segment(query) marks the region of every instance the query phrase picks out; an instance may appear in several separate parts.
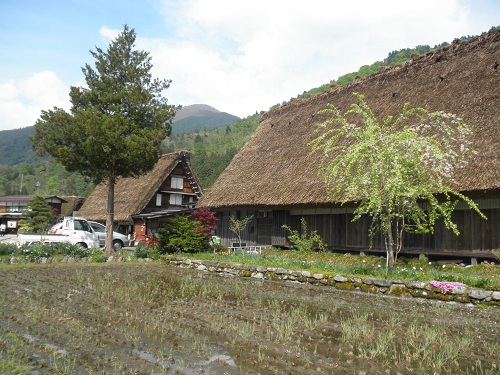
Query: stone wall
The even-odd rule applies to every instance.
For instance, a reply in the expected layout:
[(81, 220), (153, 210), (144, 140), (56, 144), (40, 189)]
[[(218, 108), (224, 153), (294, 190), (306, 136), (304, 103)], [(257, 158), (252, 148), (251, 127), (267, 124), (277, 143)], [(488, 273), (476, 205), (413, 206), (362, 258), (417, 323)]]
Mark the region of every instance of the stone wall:
[(293, 271), (282, 268), (274, 268), (259, 266), (247, 266), (239, 264), (229, 264), (212, 261), (196, 260), (173, 256), (169, 256), (165, 258), (166, 263), (174, 266), (193, 269), (200, 271), (230, 276), (245, 277), (263, 280), (268, 280), (329, 286), (340, 290), (364, 292), (373, 294), (390, 295), (399, 297), (433, 299), (437, 300), (470, 304), (480, 304), (500, 307), (500, 291), (493, 291), (463, 286), (456, 286), (450, 290), (433, 287), (428, 283), (417, 281), (406, 281), (351, 277), (346, 277), (339, 275), (312, 274), (307, 271)]

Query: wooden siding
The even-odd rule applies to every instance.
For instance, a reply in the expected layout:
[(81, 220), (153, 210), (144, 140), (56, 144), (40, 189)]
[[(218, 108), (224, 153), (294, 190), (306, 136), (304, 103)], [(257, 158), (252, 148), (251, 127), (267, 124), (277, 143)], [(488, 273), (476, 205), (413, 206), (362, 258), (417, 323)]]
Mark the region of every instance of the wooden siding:
[[(240, 219), (253, 214), (253, 219), (242, 233), (242, 242), (249, 246), (262, 245), (272, 245), (278, 247), (292, 247), (286, 237), (287, 233), (281, 226), (285, 224), (296, 230), (301, 230), (300, 218), (305, 217), (309, 231), (316, 230), (330, 249), (345, 251), (366, 251), (385, 252), (384, 239), (380, 234), (376, 235), (370, 248), (370, 239), (368, 234), (371, 223), (371, 217), (363, 217), (353, 222), (354, 216), (351, 209), (335, 209), (331, 210), (294, 210), (290, 211), (284, 210), (268, 211), (266, 216), (259, 215), (259, 211), (248, 210), (238, 211), (227, 211), (219, 213), (219, 221), (216, 234), (222, 237), (222, 245), (231, 246), (238, 241), (236, 235), (229, 230), (229, 214)], [(452, 219), (457, 225), (460, 233), (457, 237), (451, 230), (446, 229), (443, 222), (436, 223), (434, 234), (404, 234), (404, 242), (403, 253), (425, 254), (432, 255), (474, 256), (492, 258), (491, 250), (500, 248), (500, 208), (483, 208), (482, 212), (487, 216), (487, 220), (482, 219), (478, 214), (471, 210), (459, 209), (453, 213)], [(483, 204), (484, 207), (495, 207), (496, 203)], [(482, 202), (478, 200), (480, 207)]]
[[(142, 212), (151, 212), (161, 210), (166, 210), (171, 208), (170, 201), (170, 192), (174, 192), (180, 194), (190, 194), (188, 195), (182, 195), (182, 205), (186, 205), (190, 203), (188, 198), (192, 195), (194, 205), (198, 198), (193, 195), (197, 193), (193, 189), (188, 175), (183, 165), (179, 162), (173, 170), (171, 174), (169, 174), (161, 184), (158, 190), (153, 194)], [(183, 177), (183, 185), (181, 189), (176, 188), (172, 188), (172, 176)], [(157, 206), (157, 194), (161, 194), (162, 196), (161, 206)]]

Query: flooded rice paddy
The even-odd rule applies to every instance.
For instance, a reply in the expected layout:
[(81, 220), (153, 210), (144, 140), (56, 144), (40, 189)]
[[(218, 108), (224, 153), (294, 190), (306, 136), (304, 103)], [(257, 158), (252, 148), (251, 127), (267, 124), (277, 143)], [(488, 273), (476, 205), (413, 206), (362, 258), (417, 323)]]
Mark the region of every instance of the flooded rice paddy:
[(154, 264), (62, 264), (41, 266), (13, 266), (0, 269), (0, 374), (207, 374), (500, 374), (500, 310), (455, 304), (384, 297), (336, 290), (326, 287), (236, 278)]

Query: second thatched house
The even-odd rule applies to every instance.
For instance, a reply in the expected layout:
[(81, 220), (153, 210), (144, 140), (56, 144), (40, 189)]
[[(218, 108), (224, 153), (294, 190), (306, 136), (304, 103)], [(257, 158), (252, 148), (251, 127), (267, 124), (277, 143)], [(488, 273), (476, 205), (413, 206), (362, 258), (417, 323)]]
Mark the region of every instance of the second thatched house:
[[(433, 235), (414, 235), (405, 239), (405, 252), (444, 256), (481, 258), (493, 257), (491, 250), (500, 247), (500, 29), (468, 41), (454, 41), (451, 45), (417, 57), (399, 66), (385, 68), (378, 73), (343, 86), (333, 87), (327, 92), (301, 100), (293, 100), (287, 104), (264, 114), (257, 130), (210, 189), (199, 202), (199, 206), (207, 206), (218, 212), (220, 219), (217, 234), (221, 237), (224, 245), (236, 245), (236, 235), (229, 230), (228, 216), (239, 218), (253, 215), (253, 219), (242, 234), (242, 240), (247, 245), (269, 245), (290, 247), (283, 224), (299, 230), (301, 217), (305, 218), (310, 229), (317, 230), (329, 248), (347, 251), (367, 251), (369, 247), (368, 230), (371, 218), (366, 218), (353, 222), (353, 206), (342, 206), (327, 199), (325, 183), (318, 175), (319, 155), (311, 153), (309, 142), (318, 135), (314, 131), (318, 122), (318, 112), (331, 102), (344, 113), (355, 100), (353, 92), (362, 93), (378, 119), (399, 114), (405, 102), (431, 111), (443, 111), (453, 113), (463, 118), (473, 131), (473, 140), (477, 153), (455, 178), (459, 182), (454, 188), (472, 197), (489, 220), (484, 220), (466, 207), (458, 207), (453, 217), (461, 232), (458, 237), (438, 224)], [(373, 244), (373, 251), (384, 251), (384, 242), (380, 239)]]
[[(185, 151), (172, 152), (161, 156), (152, 171), (143, 176), (135, 178), (121, 178), (117, 180), (115, 187), (114, 213), (115, 225), (121, 233), (128, 234), (137, 241), (144, 241), (171, 216), (191, 212), (203, 192), (199, 181), (191, 167), (189, 153)], [(105, 222), (107, 205), (107, 185), (103, 183), (96, 187), (78, 212), (78, 215), (92, 221)]]

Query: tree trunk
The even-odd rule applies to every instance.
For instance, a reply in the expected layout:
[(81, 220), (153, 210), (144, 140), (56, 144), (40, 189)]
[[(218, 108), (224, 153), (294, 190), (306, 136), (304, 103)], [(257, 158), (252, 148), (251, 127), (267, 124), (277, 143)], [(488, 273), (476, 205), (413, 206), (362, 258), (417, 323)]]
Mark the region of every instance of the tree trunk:
[(106, 235), (105, 246), (104, 250), (106, 255), (110, 256), (114, 254), (113, 241), (113, 235), (114, 213), (114, 195), (115, 179), (113, 175), (110, 175), (108, 182), (108, 195), (107, 204), (106, 227)]
[(386, 248), (387, 255), (386, 270), (386, 274), (394, 268), (395, 261), (394, 250), (393, 236), (392, 229), (392, 222), (389, 218), (387, 224), (387, 243), (388, 241)]

